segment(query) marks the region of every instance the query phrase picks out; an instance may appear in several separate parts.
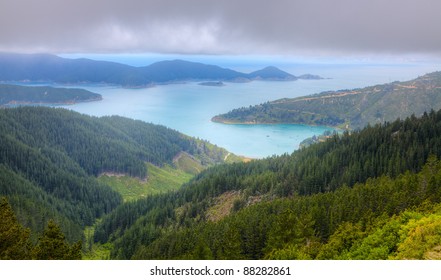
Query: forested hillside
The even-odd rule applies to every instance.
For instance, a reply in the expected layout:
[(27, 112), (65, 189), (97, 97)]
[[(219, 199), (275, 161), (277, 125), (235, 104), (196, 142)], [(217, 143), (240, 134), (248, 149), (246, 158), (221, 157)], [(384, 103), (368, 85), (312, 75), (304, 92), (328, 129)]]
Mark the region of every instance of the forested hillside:
[(9, 106), (16, 106), (22, 104), (72, 104), (80, 102), (86, 102), (102, 100), (102, 95), (82, 89), (72, 88), (57, 88), (46, 86), (22, 86), (16, 85), (0, 84), (0, 107)]
[(419, 116), (428, 111), (441, 109), (441, 72), (434, 72), (406, 82), (396, 82), (368, 87), (360, 89), (344, 90), (333, 92), (324, 92), (319, 94), (291, 99), (287, 98), (269, 102), (259, 105), (236, 109), (224, 114), (213, 117), (213, 121), (225, 123), (246, 123), (250, 124), (265, 123), (290, 123), (339, 127), (354, 129), (364, 128), (366, 125), (393, 121), (398, 118), (403, 119), (413, 114)]
[(31, 232), (29, 228), (25, 228), (19, 223), (15, 214), (8, 201), (5, 197), (0, 197), (0, 260), (25, 260), (29, 259), (48, 260), (74, 260), (81, 259), (82, 244), (81, 240), (71, 245), (66, 239), (58, 224), (51, 220), (49, 220), (44, 232), (40, 235), (36, 244), (30, 240)]
[[(406, 247), (407, 242), (415, 246), (417, 231), (425, 230), (425, 226), (438, 228), (440, 209), (441, 166), (436, 157), (441, 157), (441, 112), (432, 112), (419, 118), (414, 117), (368, 127), (360, 131), (334, 136), (327, 141), (286, 155), (251, 162), (217, 166), (203, 172), (176, 192), (156, 196), (123, 205), (104, 218), (97, 228), (94, 239), (99, 243), (113, 243), (112, 257), (125, 259), (136, 258), (207, 258), (230, 259), (292, 258), (406, 258), (411, 255), (400, 255), (400, 251), (416, 251)], [(433, 242), (419, 254), (411, 258), (420, 258), (441, 243), (441, 235), (434, 233)], [(378, 238), (396, 238), (385, 244), (378, 244)], [(382, 251), (374, 256), (375, 250)]]
[(72, 242), (82, 240), (84, 227), (95, 223), (96, 219), (109, 212), (122, 203), (121, 195), (111, 189), (96, 177), (103, 173), (122, 174), (148, 182), (149, 170), (147, 163), (157, 166), (172, 165), (175, 157), (183, 153), (203, 167), (223, 162), (228, 152), (206, 142), (188, 137), (168, 128), (116, 116), (99, 118), (91, 117), (63, 109), (58, 109), (43, 107), (21, 107), (0, 110), (0, 196), (7, 197), (14, 210), (18, 220), (24, 226), (30, 228), (33, 234), (31, 238), (35, 243), (37, 234), (42, 233), (49, 219), (55, 220), (61, 227), (68, 240)]
[(344, 186), (335, 191), (308, 196), (298, 196), (287, 199), (275, 199), (253, 205), (230, 215), (217, 222), (203, 221), (188, 227), (182, 227), (176, 231), (166, 231), (152, 242), (136, 249), (132, 258), (139, 259), (365, 259), (440, 259), (441, 230), (441, 187), (441, 163), (435, 159), (431, 159), (419, 174), (407, 173), (394, 179), (387, 176), (369, 180), (363, 184), (357, 184), (351, 188)]
[[(441, 118), (441, 111), (426, 113), (421, 116), (367, 127), (363, 130), (334, 135), (325, 142), (312, 145), (293, 153), (250, 162), (215, 165), (199, 173), (177, 190), (123, 202), (120, 193), (113, 191), (97, 176), (103, 173), (125, 174), (134, 179), (149, 181), (149, 166), (185, 165), (186, 160), (198, 161), (197, 168), (223, 162), (227, 152), (199, 140), (195, 140), (170, 129), (120, 117), (90, 117), (62, 109), (24, 107), (0, 110), (0, 187), (1, 207), (0, 239), (5, 240), (0, 247), (3, 258), (79, 258), (79, 241), (83, 241), (83, 251), (98, 246), (111, 250), (110, 258), (118, 259), (441, 259)], [(54, 241), (45, 239), (54, 231), (66, 250), (47, 255), (44, 245)], [(13, 230), (18, 238), (9, 238)]]

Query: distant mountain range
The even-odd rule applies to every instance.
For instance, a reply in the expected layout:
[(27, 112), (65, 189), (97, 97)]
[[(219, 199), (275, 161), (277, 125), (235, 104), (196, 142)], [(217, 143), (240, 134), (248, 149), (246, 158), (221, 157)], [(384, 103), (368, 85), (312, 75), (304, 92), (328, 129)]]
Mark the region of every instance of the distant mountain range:
[(258, 80), (292, 81), (298, 79), (320, 79), (319, 76), (308, 74), (297, 77), (275, 67), (268, 67), (248, 74), (217, 66), (181, 60), (162, 61), (143, 67), (136, 67), (118, 63), (105, 61), (98, 61), (87, 59), (68, 59), (49, 54), (22, 54), (0, 53), (0, 81), (6, 82), (17, 81), (38, 81), (60, 83), (64, 84), (95, 83), (114, 84), (129, 87), (145, 87), (157, 84), (163, 84), (190, 81), (215, 81), (246, 82)]
[(419, 116), (426, 112), (441, 109), (441, 72), (434, 72), (406, 82), (396, 82), (380, 85), (371, 86), (359, 89), (334, 91), (326, 92), (305, 97), (281, 99), (250, 107), (236, 109), (224, 114), (216, 116), (211, 120), (216, 122), (227, 123), (245, 123), (249, 124), (266, 123), (290, 123), (314, 125), (321, 125), (350, 128), (362, 128), (368, 124), (372, 124), (393, 121), (399, 118), (403, 119), (413, 114)]

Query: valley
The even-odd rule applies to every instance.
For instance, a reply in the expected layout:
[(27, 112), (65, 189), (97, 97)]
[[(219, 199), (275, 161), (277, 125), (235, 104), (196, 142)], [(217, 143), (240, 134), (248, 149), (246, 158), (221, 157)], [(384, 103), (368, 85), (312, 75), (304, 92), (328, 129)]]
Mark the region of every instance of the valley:
[[(429, 229), (438, 227), (441, 201), (439, 175), (441, 111), (425, 113), (421, 118), (412, 117), (382, 125), (371, 126), (359, 131), (332, 136), (326, 141), (295, 152), (290, 155), (276, 156), (261, 160), (221, 164), (233, 155), (199, 140), (192, 140), (168, 129), (120, 117), (94, 118), (61, 109), (23, 107), (1, 110), (2, 145), (0, 174), (2, 196), (7, 197), (21, 224), (31, 228), (34, 234), (40, 234), (45, 222), (39, 221), (35, 214), (55, 219), (72, 245), (82, 240), (84, 258), (140, 259), (370, 259), (437, 258), (436, 250), (440, 236)], [(123, 145), (117, 139), (125, 139), (126, 146), (119, 147), (126, 153), (112, 154), (119, 161), (109, 161), (105, 167), (100, 164), (96, 157), (77, 157), (69, 147), (75, 143), (107, 141), (108, 152), (115, 145)], [(62, 141), (57, 131), (69, 131), (71, 127), (83, 128), (71, 141)], [(127, 158), (135, 165), (138, 156), (146, 157), (138, 169), (133, 165), (124, 171), (119, 164)], [(164, 158), (158, 152), (172, 143), (164, 152), (179, 146), (185, 149)], [(148, 147), (155, 146), (155, 138), (167, 135), (172, 142), (162, 142), (149, 155)], [(418, 242), (419, 235), (426, 230), (432, 241), (423, 245)], [(94, 150), (104, 145), (84, 145), (88, 155), (94, 155)], [(44, 117), (40, 127), (31, 127), (29, 120)], [(89, 209), (93, 210), (89, 217), (74, 212), (79, 210), (88, 213)], [(50, 126), (64, 119), (69, 121), (60, 126)], [(386, 243), (376, 244), (377, 238), (390, 240)], [(199, 171), (204, 162), (212, 166)], [(113, 135), (108, 141), (99, 135)], [(147, 135), (154, 136), (146, 146)], [(107, 157), (105, 152), (98, 157)], [(106, 201), (114, 204), (101, 204)]]
[(349, 1), (345, 0), (287, 1), (168, 1), (138, 0), (56, 1), (6, 0), (0, 2), (0, 232), (0, 272), (5, 279), (167, 279), (196, 279), (292, 278), (296, 280), (410, 279), (431, 278), (441, 273), (441, 241), (441, 0), (405, 1)]
[[(65, 237), (67, 252), (59, 258), (111, 259), (432, 259), (437, 257), (440, 236), (432, 231), (438, 227), (441, 201), (440, 183), (440, 111), (430, 109), (438, 90), (438, 73), (432, 73), (408, 82), (397, 82), (352, 90), (343, 90), (286, 100), (291, 104), (324, 104), (329, 112), (340, 110), (341, 99), (362, 100), (362, 104), (386, 104), (386, 101), (369, 101), (372, 95), (380, 97), (391, 93), (392, 97), (420, 95), (420, 99), (412, 99), (412, 107), (400, 102), (400, 108), (425, 108), (421, 116), (402, 117), (396, 114), (394, 119), (339, 134), (329, 132), (323, 141), (292, 152), (252, 160), (198, 138), (188, 136), (167, 127), (112, 114), (108, 107), (103, 115), (92, 116), (61, 108), (31, 107), (4, 108), (0, 110), (0, 195), (4, 198), (1, 211), (30, 234), (19, 235), (28, 240), (8, 249), (25, 258), (42, 258), (39, 239), (49, 229), (61, 231)], [(139, 106), (148, 90), (149, 101), (160, 102), (167, 94), (162, 87), (145, 89), (125, 89)], [(260, 146), (259, 137), (241, 139), (253, 150)], [(210, 91), (225, 93), (225, 88), (241, 88), (241, 84), (232, 83), (225, 87), (208, 87)], [(274, 143), (273, 134), (277, 127), (268, 126), (263, 138)], [(172, 105), (175, 110), (169, 120), (187, 122)], [(83, 102), (69, 108), (89, 107), (97, 113), (98, 107)], [(424, 245), (418, 243), (421, 233), (434, 240)], [(203, 95), (191, 91), (180, 98), (197, 97), (202, 101)], [(201, 113), (206, 115), (222, 108), (220, 103)], [(175, 97), (182, 93), (182, 86), (171, 86)], [(286, 99), (258, 106), (284, 105)], [(184, 87), (199, 90), (204, 89), (195, 82)], [(23, 243), (32, 248), (31, 253), (23, 255)], [(252, 125), (230, 127), (237, 130), (253, 129)], [(105, 94), (101, 104), (107, 105), (112, 96)], [(211, 94), (206, 100), (225, 97)], [(194, 109), (195, 116), (200, 119), (201, 110)], [(109, 89), (119, 94), (122, 87)], [(378, 244), (379, 239), (388, 239), (386, 243)], [(222, 124), (214, 124), (221, 133)], [(103, 88), (94, 86), (99, 94)], [(174, 102), (183, 106), (178, 97)], [(399, 111), (390, 109), (391, 115)], [(351, 120), (351, 128), (357, 123)], [(245, 97), (241, 102), (250, 102)]]

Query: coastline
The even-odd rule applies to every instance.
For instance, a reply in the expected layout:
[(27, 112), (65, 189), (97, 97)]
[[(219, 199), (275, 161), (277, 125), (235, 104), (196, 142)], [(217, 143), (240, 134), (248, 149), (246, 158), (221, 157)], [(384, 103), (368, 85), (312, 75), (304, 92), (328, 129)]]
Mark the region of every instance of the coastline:
[(259, 122), (255, 121), (251, 122), (229, 121), (224, 119), (217, 116), (216, 116), (212, 118), (211, 119), (212, 122), (217, 123), (228, 125), (300, 125), (304, 126), (323, 127), (327, 127), (331, 128), (335, 130), (349, 130), (351, 129), (347, 128), (347, 123), (343, 124), (340, 126), (323, 125), (304, 123), (296, 123), (276, 122)]
[(99, 97), (86, 100), (79, 100), (81, 101), (75, 100), (71, 100), (56, 102), (42, 102), (22, 101), (18, 101), (14, 100), (10, 101), (9, 102), (4, 104), (0, 104), (0, 108), (6, 108), (22, 106), (49, 106), (53, 105), (56, 106), (69, 105), (73, 105), (81, 103), (95, 102), (102, 101), (103, 97), (101, 96)]

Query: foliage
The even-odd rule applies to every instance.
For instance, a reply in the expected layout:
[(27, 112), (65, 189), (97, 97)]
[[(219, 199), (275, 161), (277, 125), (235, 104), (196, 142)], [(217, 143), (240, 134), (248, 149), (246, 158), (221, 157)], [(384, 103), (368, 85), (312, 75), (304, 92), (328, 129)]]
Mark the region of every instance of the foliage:
[(47, 192), (42, 188), (26, 179), (19, 174), (0, 164), (0, 194), (7, 196), (16, 214), (17, 219), (19, 222), (32, 230), (30, 237), (32, 241), (37, 241), (37, 234), (43, 232), (48, 220), (53, 219), (59, 221), (69, 241), (81, 239), (82, 233), (81, 225), (85, 223), (84, 217), (84, 213), (88, 210), (82, 202), (75, 205), (71, 202), (61, 197), (56, 197), (52, 194)]
[(82, 245), (81, 241), (71, 245), (66, 241), (60, 227), (51, 219), (35, 247), (29, 240), (30, 230), (22, 227), (18, 222), (13, 211), (6, 198), (2, 197), (0, 201), (0, 259), (7, 260), (41, 259), (48, 260), (70, 260), (82, 258)]
[[(248, 162), (215, 166), (204, 171), (175, 192), (154, 196), (118, 207), (113, 213), (104, 217), (95, 234), (95, 240), (102, 243), (111, 242), (115, 245), (110, 257), (123, 259), (136, 258), (198, 258), (203, 254), (218, 259), (228, 256), (240, 259), (277, 258), (388, 258), (397, 252), (401, 222), (393, 223), (392, 217), (428, 201), (432, 206), (440, 201), (441, 167), (436, 157), (440, 157), (441, 112), (432, 112), (420, 118), (412, 117), (405, 120), (368, 127), (363, 130), (341, 135), (334, 135), (326, 141), (298, 151), (292, 154)], [(235, 209), (214, 222), (209, 220), (211, 213), (228, 193), (240, 193), (240, 199)], [(228, 230), (235, 240), (226, 240), (223, 236)], [(234, 251), (224, 248), (222, 244), (230, 244)], [(382, 248), (378, 242), (384, 239), (388, 241)], [(378, 247), (376, 252), (367, 250), (367, 248)]]
[[(297, 151), (290, 155), (275, 156), (262, 160), (213, 166), (204, 170), (178, 189), (122, 203), (121, 197), (93, 176), (101, 172), (126, 173), (136, 169), (118, 169), (118, 164), (127, 160), (140, 160), (143, 170), (162, 179), (165, 185), (180, 184), (180, 179), (172, 183), (167, 172), (173, 173), (172, 164), (190, 170), (189, 159), (200, 162), (200, 166), (224, 161), (229, 156), (224, 151), (199, 140), (190, 139), (173, 131), (118, 117), (92, 118), (62, 110), (35, 108), (1, 109), (0, 191), (10, 199), (12, 207), (16, 212), (18, 222), (31, 229), (31, 233), (16, 227), (18, 242), (8, 244), (26, 244), (26, 239), (41, 236), (29, 257), (50, 258), (78, 258), (77, 254), (84, 226), (93, 224), (101, 217), (94, 231), (87, 233), (86, 243), (87, 249), (101, 248), (103, 254), (111, 249), (110, 257), (114, 259), (417, 259), (440, 259), (441, 243), (441, 111), (428, 113), (419, 118), (412, 116), (404, 120), (367, 127), (362, 130), (333, 136), (325, 141)], [(115, 154), (120, 163), (104, 162), (106, 155), (95, 155), (98, 143), (103, 143), (106, 151), (123, 150)], [(50, 223), (41, 233), (33, 229), (42, 227), (51, 219), (56, 220), (60, 227)], [(90, 158), (74, 156), (78, 150), (89, 154)], [(63, 129), (74, 139), (67, 139), (57, 129)], [(210, 214), (217, 211), (223, 213), (211, 220)], [(57, 252), (51, 244), (57, 244), (64, 252)], [(14, 219), (6, 218), (7, 223), (15, 224)], [(135, 181), (140, 182), (146, 177), (138, 176)], [(178, 155), (185, 155), (184, 161), (179, 161)], [(10, 211), (1, 209), (11, 218)], [(104, 164), (113, 168), (101, 169)], [(135, 161), (130, 167), (138, 166)]]
[(441, 216), (439, 212), (434, 214), (426, 215), (412, 219), (405, 225), (401, 227), (399, 232), (400, 242), (398, 245), (396, 257), (398, 259), (441, 259), (441, 255), (439, 254), (441, 243)]
[(81, 255), (82, 244), (81, 241), (74, 244), (70, 245), (66, 242), (65, 237), (60, 228), (52, 219), (48, 223), (47, 227), (40, 238), (37, 244), (34, 248), (32, 253), (35, 259), (44, 260), (77, 260), (82, 258)]
[(48, 221), (52, 219), (58, 222), (67, 239), (71, 242), (82, 238), (84, 226), (95, 224), (96, 219), (111, 211), (123, 202), (121, 195), (114, 191), (96, 177), (103, 173), (126, 174), (132, 181), (141, 182), (149, 175), (156, 193), (177, 187), (191, 176), (171, 169), (175, 155), (186, 152), (202, 168), (223, 162), (228, 152), (205, 141), (191, 138), (168, 128), (116, 116), (99, 118), (86, 116), (63, 109), (40, 107), (19, 107), (0, 110), (0, 194), (8, 197), (20, 223), (31, 229), (31, 241), (36, 242), (38, 234), (42, 233)]
[[(408, 210), (422, 205), (434, 209), (441, 202), (441, 196), (434, 197), (426, 187), (426, 179), (432, 180), (439, 190), (441, 183), (441, 163), (436, 160), (436, 173), (427, 178), (423, 172), (416, 174), (407, 173), (395, 179), (384, 177), (370, 180), (366, 183), (357, 185), (352, 188), (342, 188), (332, 192), (289, 199), (278, 199), (248, 207), (228, 216), (218, 222), (203, 222), (174, 231), (167, 231), (151, 243), (138, 248), (132, 258), (163, 258), (167, 259), (200, 258), (198, 254), (201, 246), (207, 246), (204, 251), (210, 251), (212, 257), (220, 259), (223, 255), (234, 256), (238, 259), (258, 259), (262, 258), (275, 259), (359, 259), (424, 258), (434, 249), (441, 247), (440, 215), (432, 209), (413, 213)], [(236, 232), (232, 235), (224, 233), (232, 228)]]
[(29, 229), (25, 229), (19, 224), (11, 207), (5, 197), (1, 197), (0, 204), (0, 259), (4, 260), (11, 259), (30, 259), (30, 244), (29, 239), (30, 233)]

